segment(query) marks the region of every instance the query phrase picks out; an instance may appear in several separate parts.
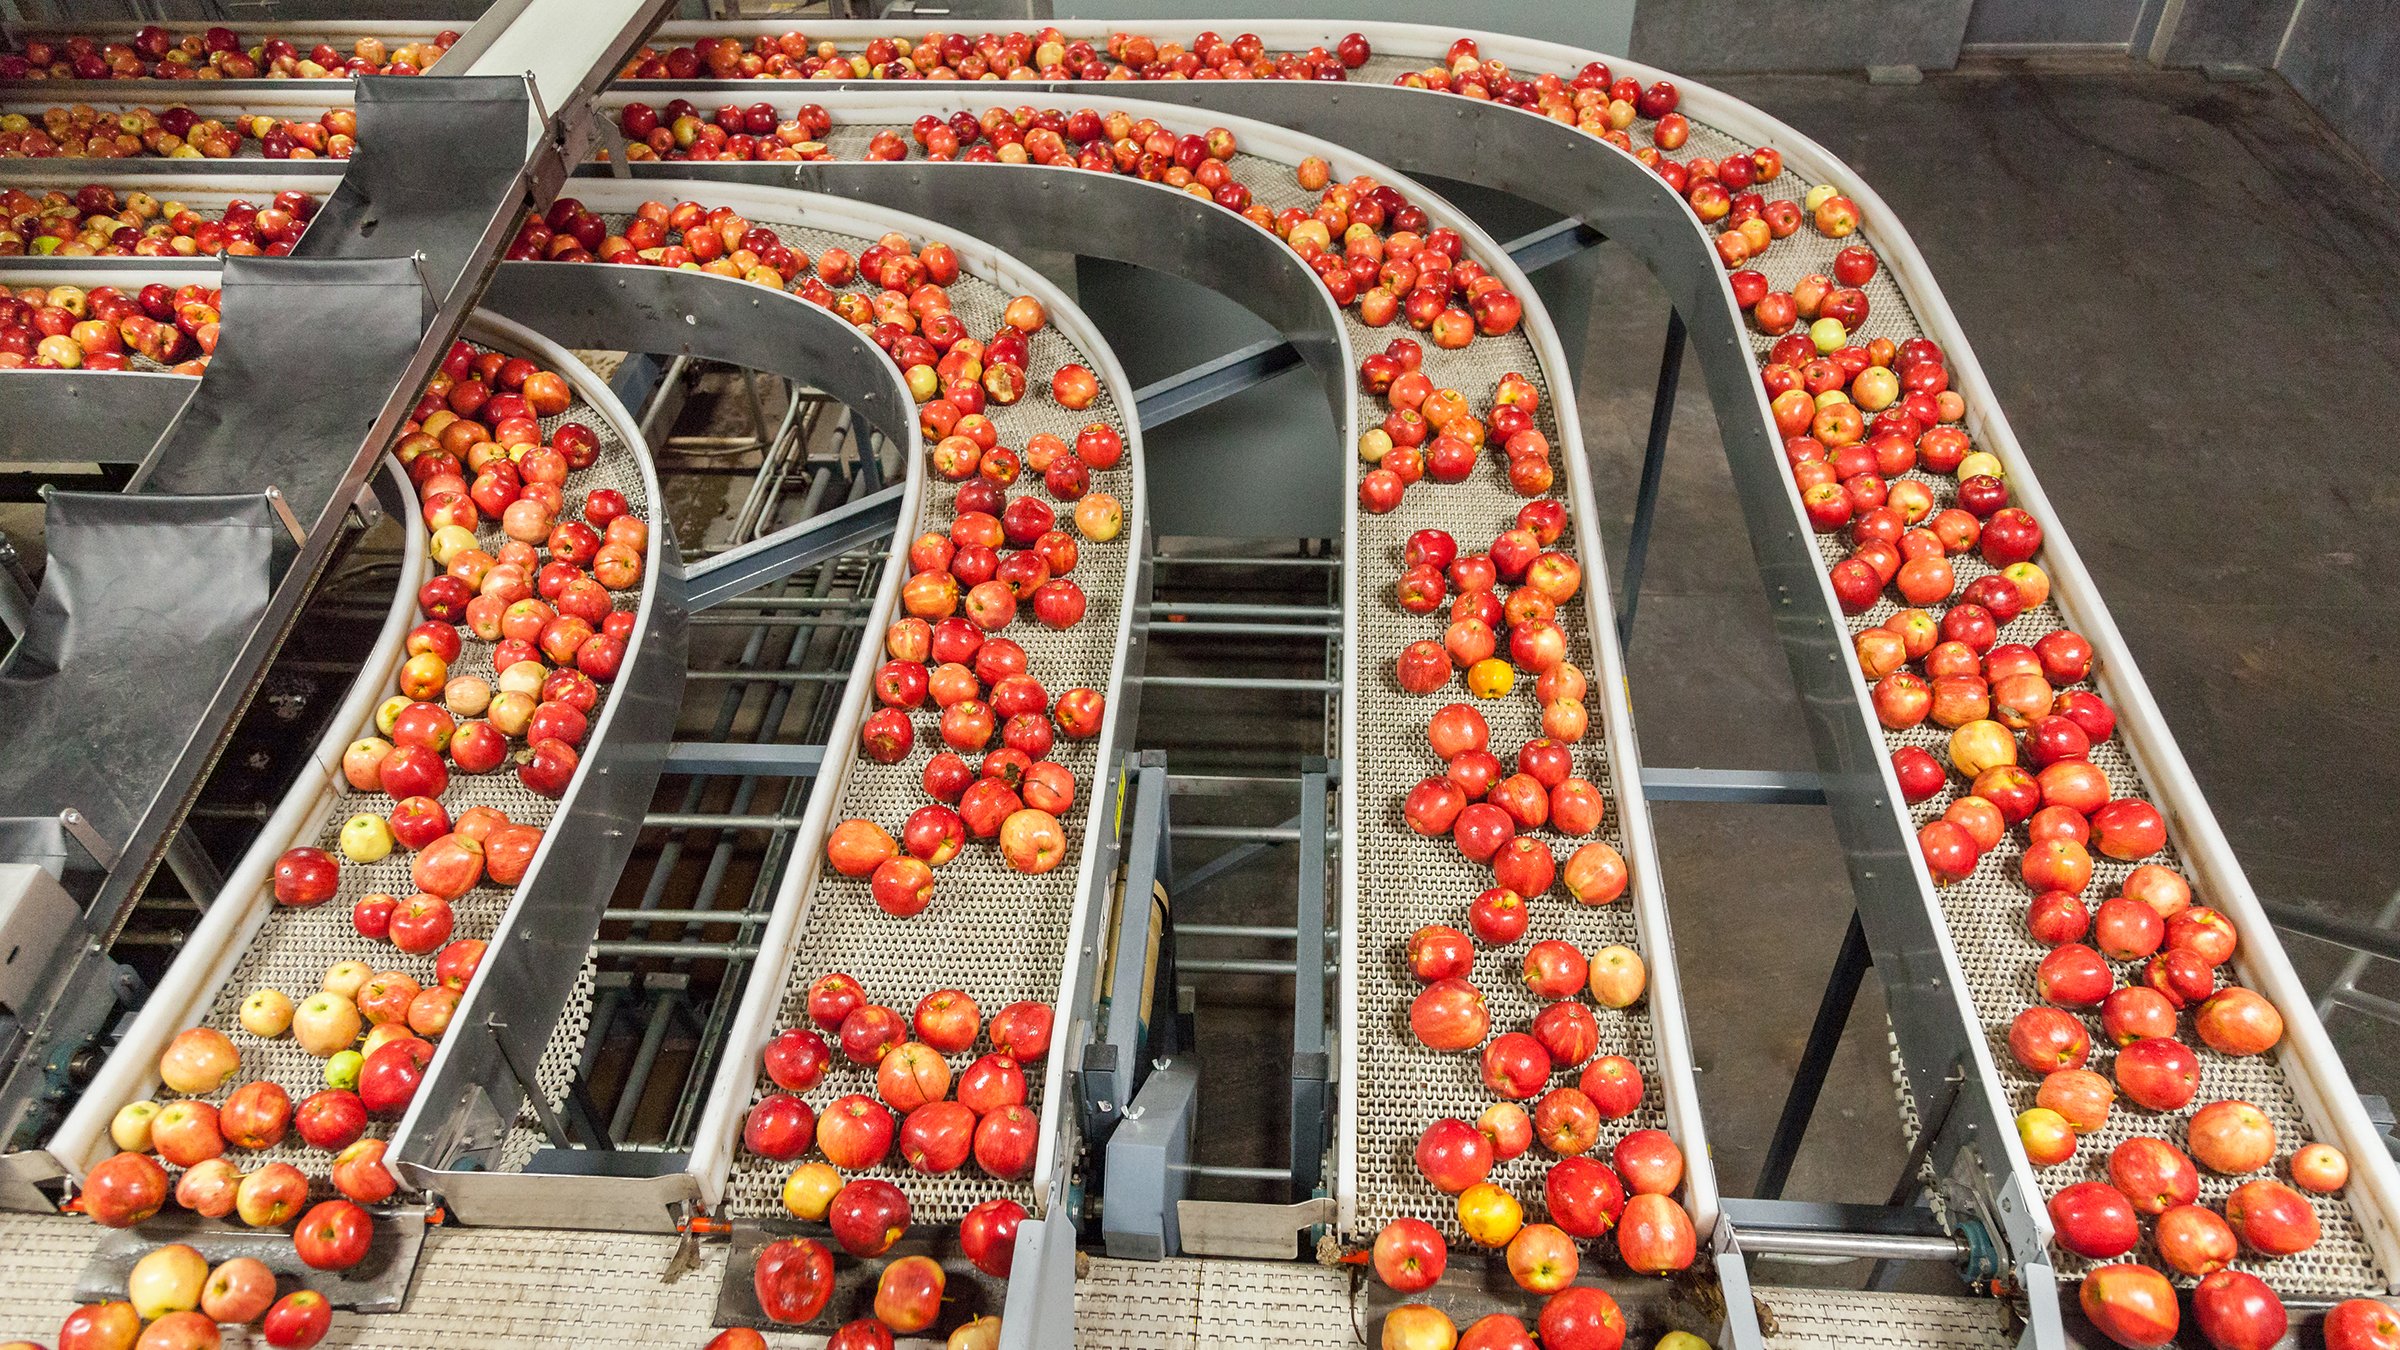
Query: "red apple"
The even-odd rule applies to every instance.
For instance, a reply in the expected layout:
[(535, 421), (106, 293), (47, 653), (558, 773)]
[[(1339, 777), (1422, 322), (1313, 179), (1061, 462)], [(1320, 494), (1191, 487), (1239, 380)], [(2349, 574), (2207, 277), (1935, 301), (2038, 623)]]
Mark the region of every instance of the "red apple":
[(2181, 1319), (2174, 1287), (2162, 1274), (2148, 1267), (2129, 1263), (2098, 1267), (2085, 1276), (2078, 1296), (2083, 1313), (2101, 1332), (2129, 1350), (2159, 1350), (2173, 1342)]
[(1372, 1246), (1372, 1262), (1376, 1275), (1389, 1288), (1405, 1295), (1429, 1288), (1440, 1279), (1447, 1264), (1447, 1245), (1439, 1231), (1423, 1220), (1403, 1216), (1388, 1223), (1379, 1231)]
[(2192, 1204), (2198, 1197), (2199, 1175), (2191, 1159), (2167, 1140), (2138, 1135), (2117, 1145), (2110, 1153), (2107, 1165), (2111, 1183), (2128, 1198), (2137, 1213), (2156, 1217), (2177, 1206)]

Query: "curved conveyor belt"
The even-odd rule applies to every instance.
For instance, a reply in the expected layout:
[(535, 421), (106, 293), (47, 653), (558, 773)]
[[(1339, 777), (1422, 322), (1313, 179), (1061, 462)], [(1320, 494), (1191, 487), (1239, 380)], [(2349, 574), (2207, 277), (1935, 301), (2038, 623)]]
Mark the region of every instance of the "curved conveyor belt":
[[(1377, 57), (1349, 83), (1191, 80), (1141, 83), (1143, 96), (1244, 113), (1373, 153), (1398, 166), (1514, 193), (1586, 222), (1648, 263), (1692, 332), (1768, 585), (1801, 609), (1786, 638), (1875, 949), (1926, 971), (1923, 979), (1891, 979), (1895, 1023), (1916, 1100), (1941, 1101), (1947, 1066), (1964, 1059), (1973, 1079), (1935, 1148), (1935, 1167), (1958, 1210), (1978, 1209), (2009, 1246), (2033, 1295), (2034, 1337), (2047, 1345), (2059, 1336), (2048, 1264), (2072, 1274), (2084, 1263), (2051, 1245), (2045, 1196), (2088, 1174), (2086, 1166), (2034, 1171), (2009, 1123), (2038, 1085), (2006, 1060), (2006, 1028), (2032, 997), (2030, 972), (2039, 951), (2024, 934), (2014, 843), (1994, 851), (1970, 881), (1937, 890), (1913, 843), (1916, 826), (1946, 808), (1950, 791), (1910, 809), (1889, 766), (1889, 750), (1929, 739), (1924, 732), (1887, 736), (1876, 719), (1847, 637), (1892, 612), (1889, 599), (1861, 616), (1844, 617), (1825, 574), (1842, 547), (1813, 541), (1759, 377), (1765, 342), (1749, 332), (1707, 230), (1659, 176), (1608, 143), (1526, 110), (1391, 85), (1394, 75), (1445, 63), (1454, 31), (1410, 24), (1364, 24)], [(2095, 687), (2118, 713), (2117, 736), (2094, 750), (2119, 794), (2149, 797), (2167, 815), (2174, 839), (2161, 858), (2193, 880), (2197, 900), (2226, 912), (2244, 938), (2229, 971), (2276, 1002), (2288, 1031), (2275, 1055), (2245, 1061), (2206, 1053), (2199, 1101), (2241, 1096), (2266, 1108), (2284, 1142), (2322, 1137), (2344, 1148), (2355, 1169), (2345, 1195), (2314, 1200), (2326, 1236), (2311, 1253), (2253, 1267), (2288, 1294), (2306, 1297), (2389, 1289), (2400, 1274), (2400, 1179), (2088, 574), (2073, 551), (1925, 262), (1886, 205), (1845, 164), (1797, 131), (1723, 93), (1677, 79), (1694, 132), (1685, 156), (1769, 146), (1782, 153), (1785, 175), (1760, 190), (1791, 199), (1824, 182), (1857, 202), (1883, 271), (1867, 288), (1875, 310), (1864, 336), (1928, 336), (1941, 345), (1975, 445), (1998, 456), (2014, 499), (2046, 527), (2039, 561), (2052, 579), (2051, 603), (2018, 616), (2003, 637), (2024, 642), (2063, 624), (2086, 637), (2096, 652)], [(1521, 73), (1570, 77), (1594, 60), (1647, 85), (1669, 73), (1557, 44), (1479, 33), (1480, 55)], [(1836, 245), (1805, 229), (1752, 262), (1779, 287), (1827, 267)], [(1270, 51), (1330, 47), (1351, 27), (1296, 21), (1216, 25), (1261, 36)], [(929, 24), (810, 24), (809, 37), (850, 47), (871, 36), (919, 36)], [(2129, 1133), (2182, 1125), (2125, 1109), (2082, 1152), (2096, 1159)], [(1005, 100), (967, 93), (970, 103), (1015, 102), (1026, 88), (1065, 88), (1095, 106), (1127, 90), (1121, 83), (1010, 84)], [(706, 32), (782, 32), (782, 25), (670, 25), (662, 42)], [(2105, 894), (2125, 869), (2103, 859), (2093, 894)], [(2203, 1199), (2221, 1199), (2231, 1181), (2211, 1177)], [(1953, 489), (1945, 480), (1924, 477), (1942, 505)], [(621, 92), (670, 88), (620, 81)], [(1961, 566), (1961, 586), (1981, 568)]]

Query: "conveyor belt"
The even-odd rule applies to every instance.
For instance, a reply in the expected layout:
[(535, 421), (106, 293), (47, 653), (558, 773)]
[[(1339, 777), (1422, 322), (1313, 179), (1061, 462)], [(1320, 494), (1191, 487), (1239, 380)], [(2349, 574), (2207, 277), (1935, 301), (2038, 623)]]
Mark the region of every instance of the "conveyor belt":
[(1993, 1299), (1915, 1295), (1853, 1289), (1761, 1286), (1752, 1290), (1761, 1308), (1766, 1345), (1773, 1350), (1873, 1350), (1888, 1346), (1926, 1347), (1930, 1350), (2004, 1350), (2018, 1343), (2007, 1304)]
[[(431, 986), (434, 958), (407, 956), (388, 943), (360, 937), (351, 920), (351, 904), (365, 893), (409, 894), (412, 853), (403, 847), (374, 865), (342, 861), (340, 892), (324, 905), (300, 909), (273, 904), (266, 881), (282, 851), (306, 841), (336, 854), (341, 823), (355, 812), (389, 812), (390, 797), (349, 788), (338, 765), (343, 742), (373, 729), (354, 720), (320, 750), (317, 771), (294, 786), (284, 809), (298, 808), (288, 828), (265, 830), (227, 881), (226, 903), (202, 920), (168, 976), (50, 1145), (57, 1162), (76, 1174), (111, 1152), (106, 1126), (117, 1107), (157, 1092), (156, 1059), (166, 1042), (187, 1025), (213, 1025), (231, 1036), (243, 1059), (226, 1090), (259, 1077), (276, 1081), (297, 1101), (324, 1087), (324, 1064), (287, 1036), (267, 1039), (243, 1031), (238, 1016), (242, 1001), (259, 988), (276, 988), (297, 1003), (319, 987), (328, 965), (358, 959), (376, 970), (398, 969)], [(528, 348), (487, 328), (469, 333), (485, 347), (522, 352), (568, 377), (577, 398), (565, 413), (540, 419), (545, 439), (562, 421), (577, 420), (597, 432), (602, 448), (593, 467), (569, 475), (563, 519), (579, 516), (582, 494), (602, 486), (622, 492), (635, 516), (650, 521), (659, 498), (655, 476), (605, 389), (556, 349)], [(442, 800), (454, 816), (473, 804), (498, 807), (512, 822), (549, 827), (559, 803), (528, 791), (507, 766), (482, 776), (453, 772)], [(530, 873), (517, 889), (485, 881), (454, 902), (454, 939), (489, 938), (501, 929), (517, 896), (539, 873)], [(246, 1163), (291, 1162), (322, 1187), (330, 1155), (302, 1144), (296, 1134), (274, 1148), (243, 1156)], [(387, 692), (407, 624), (396, 624), (367, 666), (377, 688), (366, 709)], [(655, 593), (664, 529), (652, 530), (640, 589), (620, 598), (644, 614)], [(462, 629), (462, 652), (451, 673), (490, 677), (489, 645)], [(573, 1059), (553, 1053), (541, 1066), (546, 1088), (562, 1092)], [(485, 520), (478, 536), (489, 552), (503, 537), (495, 521)], [(370, 1137), (388, 1137), (397, 1122), (381, 1117), (369, 1122)], [(423, 531), (411, 503), (409, 531), (420, 558)], [(641, 658), (638, 632), (627, 653), (627, 669)], [(414, 581), (405, 591), (414, 623)], [(602, 706), (591, 715), (596, 727), (607, 706), (605, 687)]]
[[(877, 765), (856, 755), (857, 728), (872, 694), (864, 678), (852, 681), (777, 907), (784, 921), (763, 935), (759, 972), (747, 989), (699, 1137), (694, 1166), (709, 1186), (711, 1143), (726, 1148), (725, 1212), (751, 1218), (781, 1214), (780, 1190), (790, 1167), (741, 1150), (731, 1139), (749, 1105), (773, 1087), (759, 1072), (758, 1050), (777, 1030), (806, 1023), (805, 993), (818, 976), (838, 971), (858, 978), (871, 1000), (907, 1014), (926, 993), (963, 988), (988, 1016), (1018, 1000), (1060, 1005), (1077, 970), (1072, 957), (1090, 887), (1082, 865), (1031, 877), (1012, 871), (991, 845), (972, 845), (936, 872), (934, 905), (911, 920), (893, 919), (872, 904), (865, 885), (823, 867), (824, 834), (831, 821), (864, 816), (893, 831), (927, 799), (921, 784), (925, 763), (943, 748), (929, 718), (920, 715), (915, 750), (899, 764)], [(949, 290), (969, 333), (993, 333), (1010, 298), (1031, 293), (1043, 302), (1050, 322), (1032, 341), (1031, 391), (1013, 406), (987, 407), (1004, 445), (1020, 449), (1034, 434), (1054, 434), (1071, 444), (1082, 425), (1105, 421), (1122, 429), (1127, 454), (1117, 468), (1092, 474), (1094, 491), (1111, 493), (1125, 506), (1125, 529), (1109, 544), (1083, 539), (1073, 577), (1088, 597), (1086, 617), (1066, 631), (1041, 627), (1026, 610), (1000, 634), (1026, 647), (1029, 669), (1053, 697), (1078, 686), (1105, 690), (1113, 708), (1121, 692), (1134, 546), (1144, 538), (1138, 429), (1130, 425), (1130, 386), (1067, 299), (1024, 265), (946, 227), (916, 221), (906, 228), (916, 242), (944, 239), (957, 246), (967, 267)], [(940, 1177), (913, 1174), (899, 1158), (869, 1172), (904, 1184), (918, 1222), (952, 1221), (981, 1200), (1002, 1195), (1033, 1203), (1050, 1166), (1061, 1073), (1060, 1038), (1049, 1061), (1028, 1071), (1032, 1107), (1044, 1114), (1043, 1155), (1030, 1181), (1000, 1182), (972, 1164)], [(1070, 854), (1090, 859), (1092, 802), (1104, 799), (1098, 771), (1111, 762), (1111, 736), (1077, 742), (1060, 735), (1050, 757), (1075, 775), (1077, 800), (1064, 821)], [(784, 195), (727, 185), (702, 200), (733, 206), (815, 255), (830, 245), (856, 249), (862, 241), (799, 226)], [(948, 530), (956, 492), (931, 480), (920, 460), (909, 467), (913, 506), (904, 506), (900, 545), (927, 530)], [(1068, 411), (1048, 397), (1049, 375), (1072, 361), (1100, 375), (1100, 396), (1086, 410)], [(889, 570), (866, 629), (876, 640), (861, 654), (861, 672), (883, 661), (879, 637), (897, 611), (899, 569)], [(837, 1058), (814, 1098), (824, 1103), (853, 1090), (873, 1093), (873, 1072)], [(1010, 495), (1035, 489), (1025, 477)]]
[[(1417, 989), (1400, 957), (1410, 934), (1426, 923), (1464, 924), (1466, 903), (1491, 884), (1489, 869), (1469, 862), (1446, 840), (1423, 840), (1399, 822), (1398, 801), (1438, 763), (1425, 748), (1422, 723), (1446, 698), (1413, 699), (1391, 684), (1392, 661), (1409, 640), (1440, 636), (1441, 623), (1404, 616), (1391, 599), (1406, 535), (1427, 525), (1451, 529), (1469, 553), (1512, 524), (1523, 502), (1488, 465), (1469, 483), (1412, 487), (1400, 510), (1381, 517), (1351, 512), (1344, 654), (1348, 669), (1344, 743), (1358, 770), (1345, 775), (1345, 986), (1339, 1195), (1351, 1230), (1369, 1235), (1388, 1218), (1415, 1213), (1458, 1235), (1455, 1205), (1416, 1172), (1412, 1149), (1425, 1126), (1447, 1114), (1473, 1120), (1491, 1099), (1471, 1055), (1435, 1056), (1407, 1032), (1404, 1008)], [(1576, 749), (1576, 772), (1600, 785), (1610, 809), (1597, 838), (1629, 857), (1635, 879), (1629, 903), (1587, 908), (1556, 894), (1539, 908), (1531, 939), (1562, 937), (1587, 951), (1620, 943), (1642, 952), (1651, 972), (1651, 994), (1629, 1014), (1600, 1009), (1600, 1053), (1634, 1057), (1650, 1087), (1642, 1108), (1604, 1131), (1603, 1149), (1632, 1128), (1670, 1127), (1684, 1144), (1692, 1185), (1688, 1200), (1704, 1233), (1716, 1201), (1689, 1060), (1671, 948), (1637, 775), (1619, 771), (1634, 745), (1579, 427), (1556, 420), (1567, 364), (1529, 283), (1483, 232), (1425, 188), (1361, 155), (1240, 118), (1211, 118), (1163, 106), (1038, 93), (1011, 98), (1034, 107), (1122, 109), (1191, 133), (1224, 123), (1244, 147), (1226, 166), (1267, 208), (1314, 207), (1317, 195), (1298, 187), (1293, 168), (1307, 154), (1331, 156), (1337, 182), (1362, 173), (1391, 184), (1469, 242), (1469, 255), (1499, 273), (1527, 306), (1525, 324), (1507, 337), (1481, 337), (1454, 353), (1425, 344), (1424, 369), (1439, 387), (1457, 387), (1480, 413), (1503, 373), (1522, 372), (1543, 391), (1536, 422), (1562, 459), (1554, 496), (1569, 501), (1574, 536), (1562, 542), (1584, 567), (1583, 608), (1562, 612), (1572, 660), (1590, 675), (1594, 730)], [(876, 133), (909, 128), (891, 113), (897, 94), (814, 94), (836, 119), (825, 144), (839, 158), (858, 157)], [(1484, 950), (1475, 980), (1491, 1005), (1495, 1031), (1525, 1028), (1538, 1005), (1515, 976), (1521, 949)], [(1513, 698), (1486, 703), (1495, 751), (1507, 759), (1540, 729), (1529, 680)], [(1538, 1150), (1495, 1168), (1494, 1177), (1539, 1210), (1541, 1155)], [(1374, 350), (1413, 329), (1370, 329), (1345, 309), (1345, 334), (1354, 354)], [(911, 89), (906, 109), (943, 115), (987, 106), (976, 94), (929, 98)], [(1357, 456), (1349, 453), (1346, 501), (1355, 502)], [(1561, 857), (1582, 841), (1544, 835)]]

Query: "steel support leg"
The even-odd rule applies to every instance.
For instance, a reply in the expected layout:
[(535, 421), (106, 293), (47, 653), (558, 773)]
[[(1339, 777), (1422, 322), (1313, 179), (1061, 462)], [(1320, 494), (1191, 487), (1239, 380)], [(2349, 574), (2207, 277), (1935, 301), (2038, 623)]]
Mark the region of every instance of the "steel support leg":
[(1326, 760), (1312, 758), (1306, 765), (1301, 783), (1298, 891), (1294, 969), (1293, 1059), (1291, 1064), (1289, 1202), (1308, 1200), (1318, 1188), (1327, 1138), (1327, 1103), (1332, 1068), (1327, 1048), (1325, 951), (1327, 862), (1324, 824), (1331, 771)]
[(1768, 1150), (1754, 1194), (1763, 1200), (1780, 1198), (1839, 1045), (1871, 957), (1860, 920), (1854, 910)]
[(1671, 309), (1663, 347), (1662, 358), (1630, 535), (1618, 626), (1620, 647), (1629, 645), (1672, 423), (1686, 338), (1686, 326), (1679, 312)]

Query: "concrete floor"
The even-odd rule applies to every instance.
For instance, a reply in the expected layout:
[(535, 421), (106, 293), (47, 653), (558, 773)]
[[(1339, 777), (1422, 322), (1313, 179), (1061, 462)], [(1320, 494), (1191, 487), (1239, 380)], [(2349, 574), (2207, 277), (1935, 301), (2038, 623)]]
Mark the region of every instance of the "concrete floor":
[[(2391, 712), (2400, 695), (2388, 634), (2400, 607), (2400, 496), (2384, 444), (2400, 416), (2400, 197), (2365, 173), (2280, 81), (2234, 86), (2122, 66), (2039, 70), (2012, 63), (1965, 70), (1896, 89), (1835, 76), (1728, 77), (1720, 85), (1787, 120), (1850, 162), (1911, 228), (2260, 894), (2371, 922), (2400, 881)], [(1729, 1195), (1751, 1190), (1851, 903), (1829, 820), (1820, 808), (1655, 807), (1717, 1168)], [(1695, 365), (1686, 369), (1629, 667), (1644, 753), (1650, 764), (1806, 768), (1812, 760)], [(1570, 344), (1583, 329), (1582, 428), (1614, 516), (1602, 528), (1622, 562), (1666, 303), (1639, 264), (1605, 246), (1537, 277)], [(1787, 1195), (1881, 1202), (1902, 1160), (1878, 988), (1870, 976)], [(1283, 1050), (1280, 981), (1235, 990), (1217, 981), (1210, 997), (1247, 996), (1267, 1006), (1202, 1014), (1212, 1090), (1206, 1161), (1281, 1164)], [(1180, 897), (1187, 919), (1281, 922), (1291, 874), (1278, 868)], [(2389, 1029), (2343, 1013), (2332, 1026), (2364, 1092), (2400, 1092), (2400, 1057)], [(2293, 936), (2286, 942), (2312, 986), (2333, 976), (2338, 955)], [(1456, 194), (1504, 238), (1540, 218)]]

